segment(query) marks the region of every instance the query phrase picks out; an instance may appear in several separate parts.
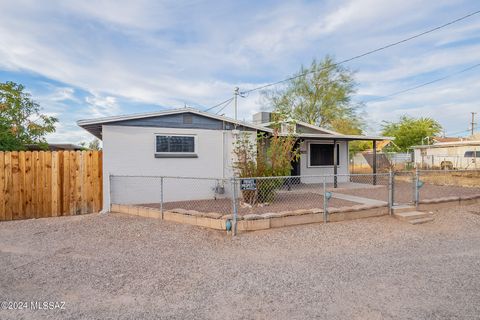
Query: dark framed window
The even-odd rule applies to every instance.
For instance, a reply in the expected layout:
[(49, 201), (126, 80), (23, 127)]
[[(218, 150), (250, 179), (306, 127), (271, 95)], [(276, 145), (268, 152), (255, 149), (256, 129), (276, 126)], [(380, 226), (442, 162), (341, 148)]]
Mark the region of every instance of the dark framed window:
[(480, 158), (480, 151), (466, 151), (464, 155), (464, 157), (471, 157)]
[[(334, 144), (324, 144), (310, 143), (309, 146), (309, 161), (310, 159), (309, 166), (334, 166)], [(337, 165), (341, 164), (340, 163), (339, 158), (339, 146), (337, 143)]]
[(166, 135), (156, 135), (156, 153), (195, 153), (195, 136), (188, 136)]

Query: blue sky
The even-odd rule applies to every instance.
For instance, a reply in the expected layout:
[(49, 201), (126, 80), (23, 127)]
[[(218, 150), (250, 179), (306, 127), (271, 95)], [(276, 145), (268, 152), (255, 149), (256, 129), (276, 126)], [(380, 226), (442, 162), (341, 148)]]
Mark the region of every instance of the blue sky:
[[(288, 77), (315, 58), (320, 59), (328, 53), (341, 60), (428, 29), (480, 9), (479, 1), (442, 0), (432, 1), (360, 0), (340, 1), (162, 1), (148, 0), (126, 1), (68, 1), (2, 0), (0, 6), (0, 81), (12, 80), (24, 84), (47, 113), (61, 118), (56, 132), (47, 138), (52, 142), (71, 142), (90, 141), (93, 137), (76, 126), (75, 121), (81, 119), (182, 107), (186, 105), (202, 109), (229, 98), (235, 85), (244, 90)], [(469, 19), (420, 38), (346, 64), (350, 69), (355, 70), (358, 89), (356, 100), (365, 102), (364, 113), (369, 122), (369, 133), (377, 133), (382, 120), (394, 120), (403, 114), (434, 117), (443, 125), (447, 134), (467, 130), (471, 111), (480, 112), (480, 68), (390, 99), (378, 98), (457, 71), (480, 62), (480, 14)], [(239, 100), (239, 118), (247, 120), (264, 105), (258, 93)], [(234, 109), (230, 106), (221, 112), (232, 117)]]

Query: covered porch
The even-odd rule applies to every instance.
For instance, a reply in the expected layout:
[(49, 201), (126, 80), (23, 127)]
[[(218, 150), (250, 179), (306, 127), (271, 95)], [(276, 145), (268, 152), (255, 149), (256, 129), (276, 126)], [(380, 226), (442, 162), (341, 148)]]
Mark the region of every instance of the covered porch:
[(377, 141), (389, 140), (392, 138), (386, 137), (348, 135), (320, 134), (302, 133), (297, 135), (297, 145), (300, 151), (300, 159), (292, 164), (292, 176), (303, 176), (326, 175), (334, 177), (332, 183), (334, 188), (339, 188), (339, 183), (351, 182), (344, 179), (350, 175), (350, 169), (349, 164), (350, 160), (349, 149), (349, 143), (353, 141), (371, 141), (373, 146), (372, 177), (371, 184), (377, 185)]

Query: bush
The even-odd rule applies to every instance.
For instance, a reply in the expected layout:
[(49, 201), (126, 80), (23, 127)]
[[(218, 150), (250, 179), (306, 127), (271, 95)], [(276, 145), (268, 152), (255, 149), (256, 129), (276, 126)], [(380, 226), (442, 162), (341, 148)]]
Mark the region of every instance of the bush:
[[(243, 133), (237, 138), (234, 150), (236, 160), (234, 165), (237, 176), (241, 178), (258, 177), (285, 176), (290, 175), (292, 161), (298, 159), (299, 155), (298, 149), (295, 145), (297, 140), (294, 135), (280, 136), (277, 125), (275, 127), (272, 135), (258, 134), (254, 140), (250, 133)], [(242, 191), (242, 195), (245, 202), (251, 204), (272, 202), (275, 197), (276, 190), (282, 186), (284, 182), (283, 178), (275, 179), (257, 179), (257, 191), (247, 190)]]

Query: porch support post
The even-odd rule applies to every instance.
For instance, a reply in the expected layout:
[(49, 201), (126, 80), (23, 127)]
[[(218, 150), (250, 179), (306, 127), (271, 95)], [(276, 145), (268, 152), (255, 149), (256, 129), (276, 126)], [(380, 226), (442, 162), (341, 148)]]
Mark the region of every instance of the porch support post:
[(338, 187), (337, 174), (337, 164), (338, 160), (337, 155), (338, 150), (337, 143), (337, 142), (334, 138), (333, 142), (334, 146), (334, 167), (333, 165), (334, 171), (334, 188), (336, 188)]
[(376, 144), (376, 140), (373, 140), (373, 159), (372, 163), (373, 175), (373, 185), (376, 185), (377, 183), (377, 178), (376, 173), (377, 175), (377, 153)]

